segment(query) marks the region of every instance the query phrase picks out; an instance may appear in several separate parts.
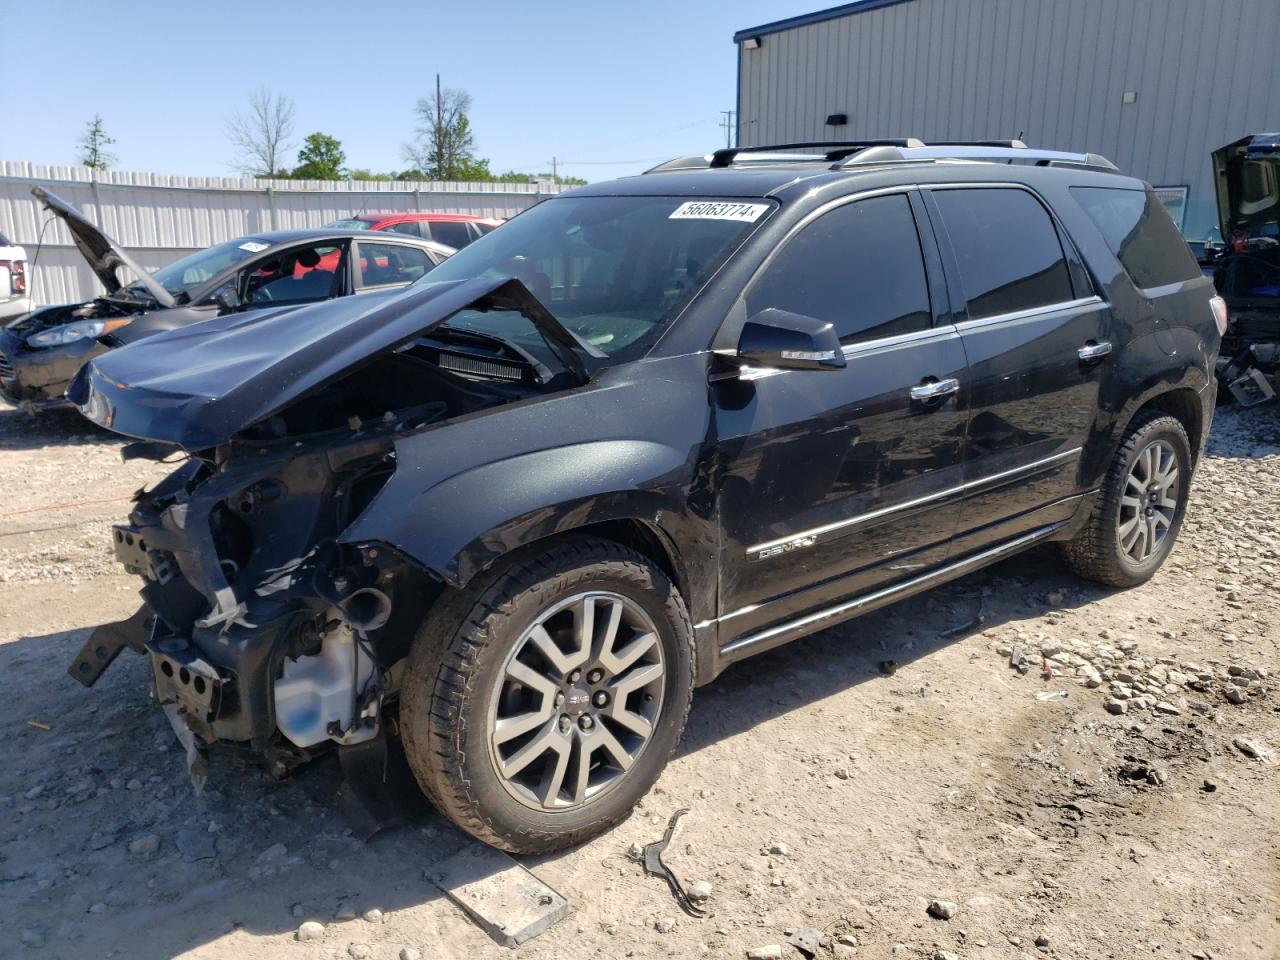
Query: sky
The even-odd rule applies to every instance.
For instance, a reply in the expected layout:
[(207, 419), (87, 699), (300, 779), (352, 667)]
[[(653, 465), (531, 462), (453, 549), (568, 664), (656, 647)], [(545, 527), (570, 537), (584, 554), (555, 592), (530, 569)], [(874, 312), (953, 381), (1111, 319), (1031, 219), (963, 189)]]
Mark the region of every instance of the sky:
[(295, 101), (295, 139), (319, 130), (341, 140), (349, 167), (388, 171), (406, 168), (401, 146), (412, 136), (416, 99), (433, 92), (437, 71), (445, 86), (464, 89), (474, 99), (470, 115), (478, 157), (489, 158), (492, 171), (546, 172), (557, 157), (560, 174), (596, 181), (631, 174), (676, 155), (713, 149), (725, 143), (721, 112), (736, 106), (734, 31), (834, 5), (822, 0), (673, 0), (566, 2), (537, 5), (509, 0), (463, 3), (306, 0), (302, 3), (265, 4), (237, 0), (103, 3), (74, 0), (0, 0), (0, 23), (25, 25), (0, 43), (9, 110), (0, 131), (0, 159), (53, 164), (77, 163), (77, 144), (92, 116), (101, 114), (120, 170), (207, 176), (237, 176), (236, 154), (226, 135), (226, 120), (263, 86)]

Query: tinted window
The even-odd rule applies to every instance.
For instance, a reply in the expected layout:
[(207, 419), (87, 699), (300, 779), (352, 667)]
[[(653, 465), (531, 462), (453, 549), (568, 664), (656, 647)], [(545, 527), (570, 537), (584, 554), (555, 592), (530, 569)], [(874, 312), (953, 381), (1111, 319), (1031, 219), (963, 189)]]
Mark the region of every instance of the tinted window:
[(748, 316), (772, 307), (832, 322), (843, 342), (872, 339), (924, 329), (931, 324), (930, 302), (919, 240), (909, 201), (905, 195), (889, 195), (846, 204), (818, 218), (787, 243), (747, 296)]
[(431, 239), (460, 250), (473, 240), (466, 222), (432, 222), (430, 226), (432, 235)]
[(957, 259), (970, 319), (1022, 311), (1074, 299), (1068, 269), (1054, 224), (1043, 206), (1030, 193), (1015, 189), (958, 189), (933, 192)]
[(399, 244), (370, 243), (362, 241), (359, 245), (359, 264), (363, 287), (374, 287), (408, 283), (422, 278), (434, 265), (426, 252), (417, 248)]
[(421, 228), (422, 224), (417, 221), (408, 221), (393, 224), (385, 228), (386, 230), (420, 238), (425, 236)]
[(1108, 246), (1138, 287), (1149, 288), (1196, 278), (1201, 273), (1186, 243), (1162, 204), (1154, 195), (1145, 191), (1104, 188), (1078, 188), (1071, 188), (1072, 194), (1098, 228)]

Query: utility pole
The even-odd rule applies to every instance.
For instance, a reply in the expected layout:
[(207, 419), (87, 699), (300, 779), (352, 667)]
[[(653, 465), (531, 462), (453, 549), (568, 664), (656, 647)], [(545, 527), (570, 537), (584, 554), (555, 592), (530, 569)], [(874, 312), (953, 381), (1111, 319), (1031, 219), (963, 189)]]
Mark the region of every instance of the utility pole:
[(443, 105), (441, 78), (438, 72), (436, 78), (436, 104), (435, 129), (435, 151), (436, 179), (441, 180), (445, 179), (444, 172), (444, 128)]
[(725, 130), (726, 140), (726, 148), (733, 146), (731, 139), (735, 124), (734, 123), (735, 111), (731, 110), (721, 110), (722, 118), (719, 125)]
[(558, 185), (558, 164), (557, 159), (554, 155), (552, 159), (553, 177), (553, 183)]

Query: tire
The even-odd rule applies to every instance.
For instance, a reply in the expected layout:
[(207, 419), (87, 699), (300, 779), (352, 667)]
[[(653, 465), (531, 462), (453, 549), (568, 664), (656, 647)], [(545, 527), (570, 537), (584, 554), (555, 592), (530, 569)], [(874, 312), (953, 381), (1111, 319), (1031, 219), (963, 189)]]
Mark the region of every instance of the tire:
[[(422, 789), (442, 813), (474, 837), (512, 853), (546, 853), (574, 845), (621, 823), (656, 780), (678, 744), (687, 718), (696, 667), (692, 631), (684, 602), (664, 572), (648, 558), (612, 541), (575, 535), (515, 561), (474, 587), (449, 597), (419, 631), (410, 650), (401, 695), (401, 726), (408, 762)], [(560, 668), (582, 654), (580, 625), (595, 615), (591, 659), (577, 666), (578, 678)], [(537, 725), (499, 744), (497, 740), (524, 726), (526, 720)]]
[[(1172, 549), (1181, 526), (1187, 504), (1192, 471), (1192, 457), (1187, 433), (1179, 420), (1158, 411), (1139, 412), (1127, 430), (1104, 479), (1101, 490), (1086, 526), (1070, 541), (1060, 545), (1067, 566), (1079, 576), (1112, 587), (1134, 587), (1152, 578)], [(1177, 469), (1175, 494), (1166, 497), (1155, 489), (1137, 496), (1142, 474), (1152, 462), (1163, 463), (1172, 462)], [(1159, 526), (1154, 547), (1144, 556), (1134, 537), (1150, 538), (1150, 527), (1143, 533), (1130, 525), (1138, 512)], [(1134, 506), (1134, 500), (1145, 506), (1143, 496), (1161, 496), (1146, 510)], [(1160, 461), (1142, 460), (1155, 450)], [(1141, 517), (1137, 526), (1148, 526)], [(1126, 542), (1135, 545), (1126, 550)]]

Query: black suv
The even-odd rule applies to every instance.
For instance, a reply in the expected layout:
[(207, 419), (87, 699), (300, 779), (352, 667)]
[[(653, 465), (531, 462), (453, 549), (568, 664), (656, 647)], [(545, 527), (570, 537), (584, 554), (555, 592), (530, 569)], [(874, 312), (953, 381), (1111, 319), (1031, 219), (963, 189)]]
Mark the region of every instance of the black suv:
[(694, 690), (735, 661), (942, 583), (1045, 541), (1057, 541), (1074, 571), (1111, 586), (1131, 586), (1149, 579), (1172, 549), (1212, 412), (1224, 309), (1153, 192), (1097, 156), (1030, 150), (1018, 143), (928, 145), (908, 140), (731, 150), (673, 161), (640, 176), (583, 188), (541, 203), (458, 253), (402, 294), (375, 302), (353, 297), (279, 316), (221, 318), (149, 339), (92, 360), (69, 394), (92, 420), (137, 439), (124, 455), (187, 458), (167, 480), (138, 495), (129, 522), (114, 529), (116, 556), (143, 579), (144, 608), (131, 620), (98, 629), (70, 669), (89, 685), (124, 645), (146, 652), (181, 736), (252, 746), (280, 772), (329, 748), (346, 757), (401, 740), (417, 782), (437, 807), (474, 836), (511, 851), (548, 851), (582, 840), (621, 820), (657, 777), (679, 741)]

